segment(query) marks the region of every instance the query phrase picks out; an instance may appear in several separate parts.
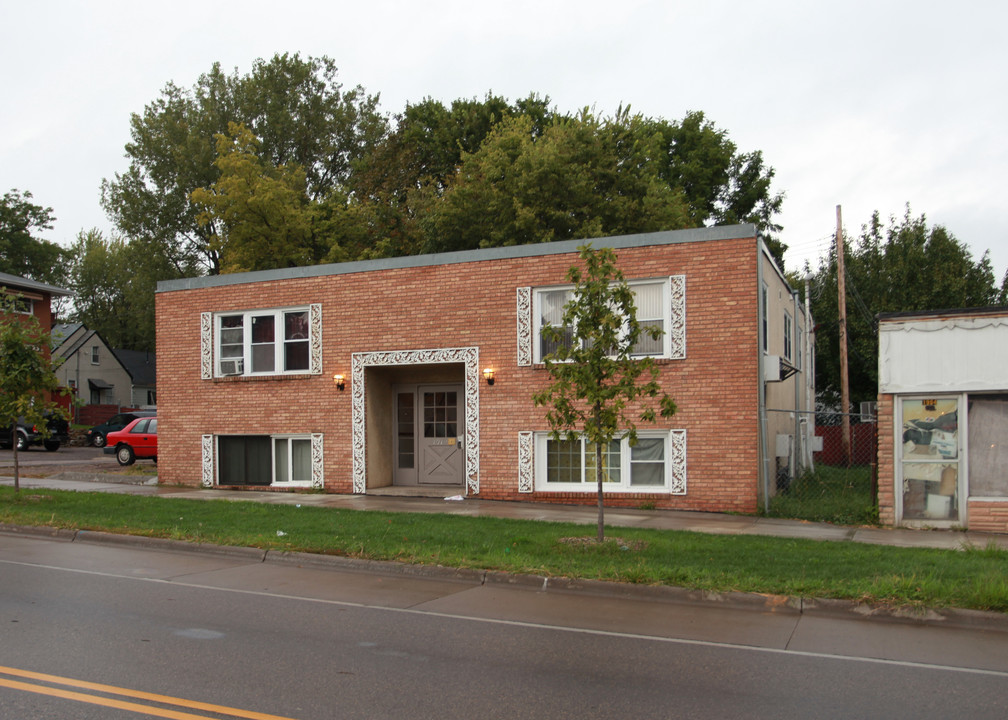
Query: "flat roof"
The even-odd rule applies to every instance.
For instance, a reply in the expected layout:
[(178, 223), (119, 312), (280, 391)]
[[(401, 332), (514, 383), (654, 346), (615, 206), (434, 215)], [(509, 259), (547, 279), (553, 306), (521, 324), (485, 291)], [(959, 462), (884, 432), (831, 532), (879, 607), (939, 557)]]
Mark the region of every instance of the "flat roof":
[(597, 247), (617, 249), (721, 240), (756, 238), (758, 234), (755, 224), (733, 225), (582, 239), (420, 255), (287, 268), (160, 281), (157, 285), (157, 293), (217, 287), (249, 283), (328, 276), (374, 271), (543, 256), (576, 252), (579, 247), (587, 243)]
[(921, 311), (908, 311), (881, 313), (877, 315), (879, 322), (910, 320), (916, 319), (925, 320), (941, 318), (962, 317), (1008, 314), (1008, 306), (1000, 305), (996, 306), (990, 306), (967, 308), (956, 308)]

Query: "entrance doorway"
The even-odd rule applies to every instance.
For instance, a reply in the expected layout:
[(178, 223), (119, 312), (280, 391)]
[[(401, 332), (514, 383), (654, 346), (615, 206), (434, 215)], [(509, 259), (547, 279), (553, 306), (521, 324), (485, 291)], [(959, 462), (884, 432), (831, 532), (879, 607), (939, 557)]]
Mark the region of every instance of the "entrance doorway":
[(463, 485), (465, 465), (465, 419), (460, 407), (464, 397), (464, 385), (458, 384), (397, 386), (395, 390), (395, 456), (394, 485)]

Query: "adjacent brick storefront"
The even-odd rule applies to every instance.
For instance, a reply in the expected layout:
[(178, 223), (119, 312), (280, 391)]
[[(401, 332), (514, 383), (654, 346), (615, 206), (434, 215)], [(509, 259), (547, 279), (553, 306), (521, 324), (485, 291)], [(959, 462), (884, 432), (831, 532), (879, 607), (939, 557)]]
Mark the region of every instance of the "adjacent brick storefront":
[[(271, 436), (276, 469), (271, 486), (284, 486), (281, 459), (296, 467), (287, 455), (311, 452), (312, 485), (334, 493), (364, 492), (396, 483), (396, 464), (410, 461), (408, 444), (398, 444), (413, 388), (432, 388), (431, 397), (458, 399), (458, 418), (450, 408), (446, 433), (426, 450), (464, 454), (460, 493), (487, 499), (592, 502), (594, 487), (554, 489), (543, 479), (544, 409), (534, 407), (530, 396), (548, 383), (548, 375), (537, 357), (536, 313), (542, 289), (565, 285), (568, 268), (577, 263), (577, 242), (275, 271), (162, 283), (157, 294), (160, 482), (187, 485), (222, 485), (221, 458), (257, 458), (258, 439), (237, 450), (224, 449), (220, 439)], [(615, 247), (624, 277), (663, 298), (668, 332), (683, 342), (657, 357), (661, 383), (680, 408), (675, 416), (638, 429), (654, 431), (655, 460), (642, 457), (634, 473), (650, 462), (664, 463), (649, 477), (665, 480), (652, 491), (641, 485), (608, 494), (610, 506), (649, 506), (698, 510), (751, 512), (757, 509), (760, 464), (759, 289), (757, 266), (764, 254), (751, 226), (594, 240), (594, 244)], [(256, 351), (255, 333), (258, 310), (277, 309), (275, 326), (309, 324), (309, 332), (265, 341), (266, 354), (288, 341), (275, 357), (297, 357), (297, 373), (251, 374), (247, 369)], [(486, 367), (495, 370), (492, 386), (482, 375)], [(338, 388), (333, 375), (343, 375), (344, 390)]]
[(1008, 377), (1004, 370), (1004, 359), (1008, 353), (1008, 308), (991, 307), (914, 313), (894, 313), (880, 316), (879, 330), (878, 463), (880, 521), (884, 523), (939, 528), (966, 527), (975, 531), (1008, 532), (1008, 475), (1004, 472), (1008, 439)]

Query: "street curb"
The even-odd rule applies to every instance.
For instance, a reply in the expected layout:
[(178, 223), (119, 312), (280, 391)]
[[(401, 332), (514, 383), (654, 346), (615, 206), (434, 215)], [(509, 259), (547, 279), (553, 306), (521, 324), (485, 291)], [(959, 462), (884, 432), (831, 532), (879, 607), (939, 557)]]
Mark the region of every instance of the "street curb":
[(719, 605), (726, 608), (776, 614), (830, 618), (1002, 632), (1008, 633), (1008, 613), (949, 608), (943, 609), (877, 605), (850, 600), (739, 592), (716, 592), (661, 585), (641, 585), (611, 581), (548, 576), (363, 559), (344, 556), (187, 542), (179, 540), (93, 531), (0, 524), (0, 533), (89, 544), (123, 546), (145, 549), (216, 555), (262, 563), (463, 582), (474, 585), (501, 585), (541, 592), (556, 592), (671, 603)]
[(208, 543), (196, 543), (174, 539), (110, 533), (97, 531), (78, 530), (72, 542), (92, 544), (126, 546), (166, 551), (210, 554), (262, 562), (267, 551), (258, 548), (234, 546), (224, 546)]
[(13, 535), (34, 537), (63, 540), (72, 542), (77, 533), (75, 530), (42, 526), (30, 526), (12, 525), (4, 523), (0, 523), (0, 533)]
[(484, 571), (471, 569), (421, 565), (388, 561), (372, 560), (343, 556), (291, 551), (268, 550), (264, 559), (264, 563), (310, 567), (366, 573), (376, 573), (426, 578), (442, 580), (463, 581), (478, 585), (483, 583)]

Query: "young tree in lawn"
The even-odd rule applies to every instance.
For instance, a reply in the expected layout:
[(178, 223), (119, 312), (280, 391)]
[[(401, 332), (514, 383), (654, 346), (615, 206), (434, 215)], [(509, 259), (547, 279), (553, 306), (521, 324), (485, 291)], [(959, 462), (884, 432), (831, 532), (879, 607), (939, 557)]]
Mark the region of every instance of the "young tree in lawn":
[(571, 299), (564, 308), (563, 327), (546, 326), (542, 330), (544, 337), (557, 345), (557, 349), (543, 358), (553, 383), (532, 397), (536, 406), (546, 406), (552, 440), (579, 441), (582, 437), (594, 451), (598, 512), (597, 541), (604, 541), (604, 506), (603, 485), (606, 473), (603, 464), (603, 450), (616, 438), (626, 434), (631, 447), (637, 443), (637, 432), (633, 416), (638, 410), (640, 422), (656, 422), (656, 412), (649, 400), (656, 399), (661, 417), (671, 417), (676, 411), (675, 402), (659, 387), (657, 368), (650, 357), (634, 358), (633, 349), (642, 336), (657, 339), (663, 334), (659, 328), (642, 326), (637, 322), (633, 293), (616, 264), (616, 253), (610, 248), (594, 249), (588, 244), (579, 248), (584, 267), (572, 266), (566, 276), (574, 286)]
[(43, 434), (47, 432), (47, 416), (54, 412), (62, 412), (51, 399), (51, 393), (60, 386), (47, 352), (49, 337), (34, 316), (26, 316), (15, 311), (15, 296), (3, 292), (0, 296), (0, 428), (10, 427), (14, 464), (15, 491), (19, 492), (19, 467), (17, 441), (17, 425), (19, 421), (43, 428)]

